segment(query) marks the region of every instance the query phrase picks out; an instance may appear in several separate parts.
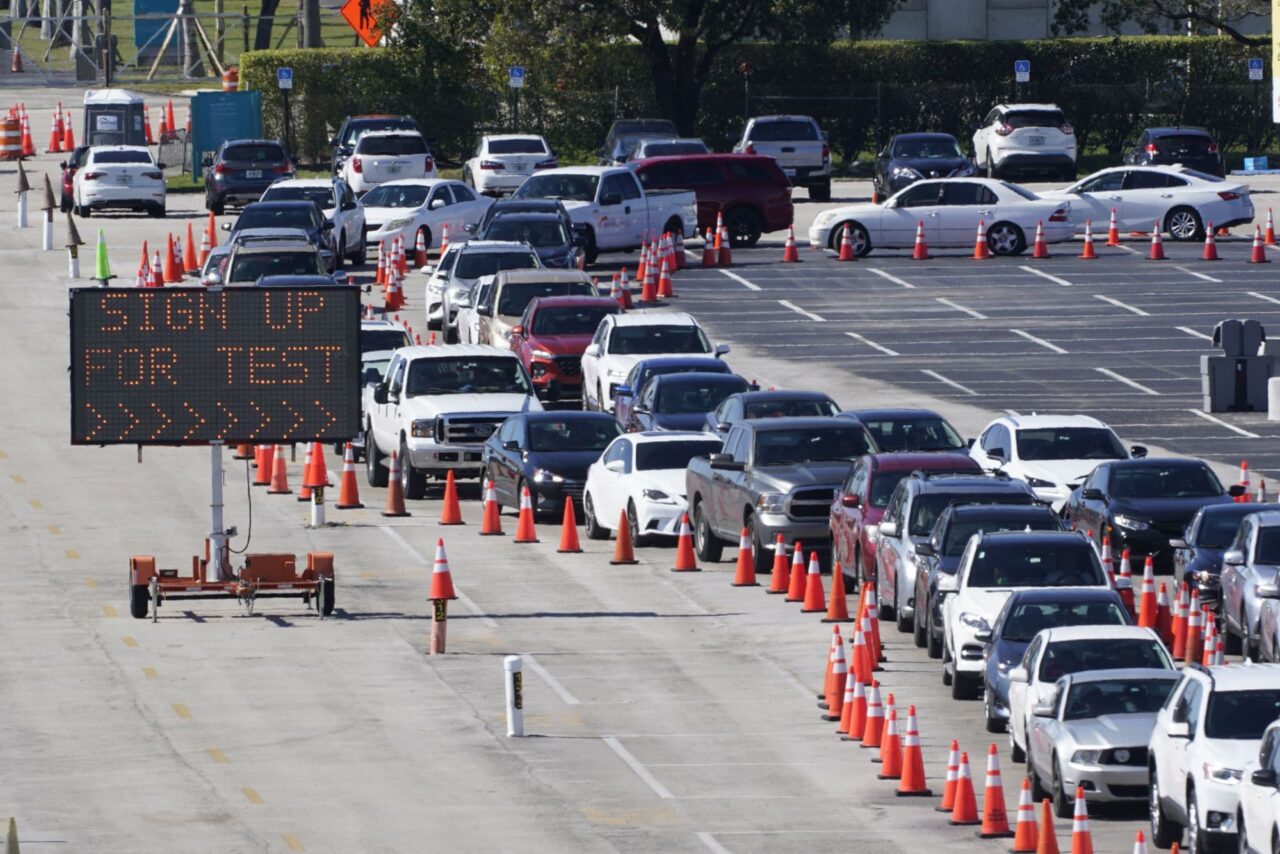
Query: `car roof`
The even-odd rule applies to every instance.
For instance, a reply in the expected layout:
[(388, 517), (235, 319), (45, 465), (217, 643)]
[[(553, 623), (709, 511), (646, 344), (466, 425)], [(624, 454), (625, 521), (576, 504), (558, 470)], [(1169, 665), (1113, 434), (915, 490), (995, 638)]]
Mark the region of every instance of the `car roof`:
[(414, 128), (402, 128), (398, 129), (372, 130), (362, 134), (361, 139), (397, 136), (422, 136), (421, 132)]
[(565, 295), (563, 296), (553, 296), (537, 297), (531, 302), (535, 306), (535, 310), (544, 308), (567, 307), (571, 308), (584, 307), (608, 306), (620, 308), (612, 297), (605, 296)]
[(551, 411), (534, 411), (515, 414), (529, 421), (557, 421), (569, 419), (573, 419), (589, 421), (616, 422), (612, 413), (587, 411), (583, 410), (555, 410)]
[(308, 241), (300, 239), (282, 239), (275, 240), (250, 241), (238, 244), (236, 248), (236, 254), (246, 254), (271, 253), (289, 251), (300, 251), (319, 252), (319, 249)]
[(600, 176), (606, 173), (617, 171), (626, 167), (612, 166), (584, 165), (586, 166), (568, 166), (538, 171), (538, 175), (577, 174), (582, 174)]
[(557, 199), (527, 198), (505, 198), (496, 200), (490, 205), (489, 210), (495, 213), (506, 210), (511, 211), (529, 211), (537, 209), (544, 209), (557, 212), (563, 212), (563, 203)]
[(1003, 103), (996, 105), (996, 108), (1010, 111), (1023, 110), (1060, 110), (1059, 105), (1051, 103)]
[(446, 345), (416, 345), (400, 348), (396, 352), (411, 360), (421, 358), (468, 357), (487, 356), (499, 356), (517, 359), (516, 355), (511, 350), (489, 345), (463, 344), (450, 344)]
[(400, 114), (378, 113), (372, 113), (368, 114), (363, 114), (348, 116), (346, 120), (353, 123), (360, 121), (379, 120), (392, 119), (414, 121), (411, 115)]
[(705, 440), (708, 444), (721, 445), (721, 440), (717, 437), (703, 431), (645, 431), (641, 432), (622, 434), (626, 438), (636, 440), (636, 444), (647, 444), (665, 442), (697, 440)]
[(1039, 588), (1023, 588), (1014, 591), (1010, 600), (1020, 604), (1027, 603), (1073, 602), (1077, 603), (1103, 601), (1122, 604), (1118, 594), (1110, 588), (1094, 587), (1041, 587)]
[(1118, 460), (1105, 460), (1099, 465), (1105, 465), (1112, 470), (1119, 468), (1157, 468), (1174, 466), (1185, 467), (1207, 467), (1206, 463), (1198, 458), (1182, 457), (1147, 457)]
[(361, 354), (361, 362), (372, 361), (389, 360), (394, 354), (395, 350), (374, 350), (370, 351), (366, 351)]
[(1149, 135), (1164, 135), (1183, 134), (1202, 135), (1208, 137), (1212, 136), (1209, 131), (1201, 127), (1187, 126), (1183, 127), (1177, 126), (1164, 126), (1160, 127), (1150, 127), (1143, 131)]
[(746, 384), (746, 380), (735, 374), (729, 373), (693, 371), (656, 375), (650, 382), (661, 385), (704, 382), (708, 381), (721, 382), (732, 382), (737, 381)]
[[(495, 274), (495, 282), (500, 279), (505, 283), (563, 283), (592, 284), (592, 278), (583, 271), (572, 269), (562, 269), (541, 268), (537, 269), (505, 270)], [(526, 244), (516, 244), (522, 246)]]
[(951, 470), (962, 468), (977, 473), (981, 472), (981, 466), (967, 454), (959, 452), (883, 452), (866, 456), (871, 468), (878, 471)]
[(724, 365), (727, 373), (727, 364), (721, 360), (711, 355), (703, 356), (661, 356), (642, 359), (635, 364), (648, 368), (677, 367), (690, 365), (701, 366)]
[(255, 285), (262, 287), (347, 287), (347, 285), (338, 283), (332, 276), (317, 274), (278, 274), (260, 276)]
[(389, 320), (377, 318), (362, 318), (360, 328), (363, 330), (392, 330), (407, 331), (402, 324)]
[(1280, 663), (1257, 663), (1247, 659), (1242, 664), (1206, 666), (1192, 665), (1184, 669), (1183, 673), (1189, 675), (1196, 674), (1211, 679), (1214, 684), (1214, 690), (1223, 692), (1254, 690), (1261, 688), (1273, 688), (1280, 684)]
[(953, 517), (962, 517), (968, 519), (976, 517), (980, 519), (986, 518), (995, 519), (1013, 517), (1023, 517), (1030, 518), (1047, 514), (1056, 519), (1057, 518), (1050, 507), (1038, 504), (990, 504), (976, 503), (952, 505), (946, 509), (951, 512)]
[(459, 253), (484, 252), (494, 252), (518, 250), (522, 249), (531, 250), (531, 248), (527, 243), (515, 241), (481, 240), (471, 240), (457, 245)]
[(534, 134), (483, 134), (482, 139), (491, 141), (516, 140), (530, 140), (545, 141), (540, 135)]
[(912, 132), (893, 135), (893, 140), (932, 139), (938, 139), (955, 140), (956, 138), (952, 134), (941, 132)]
[(490, 220), (490, 224), (500, 219), (506, 221), (541, 222), (553, 222), (558, 223), (563, 221), (563, 217), (558, 211), (550, 210), (502, 210), (494, 213)]
[(1177, 681), (1181, 675), (1179, 671), (1154, 668), (1124, 668), (1112, 670), (1094, 670), (1077, 672), (1066, 677), (1072, 685), (1083, 683), (1110, 681), (1148, 680)]
[(1234, 516), (1240, 518), (1253, 513), (1263, 513), (1269, 511), (1280, 511), (1280, 503), (1257, 504), (1253, 503), (1232, 503), (1205, 505), (1201, 510), (1204, 516)]
[(811, 116), (790, 114), (774, 114), (770, 115), (751, 116), (750, 121), (758, 122), (781, 121), (803, 121), (816, 122)]
[[(1257, 521), (1260, 526), (1269, 527), (1280, 526), (1280, 511), (1272, 510), (1257, 512)], [(1257, 505), (1245, 505), (1245, 507)]]
[(126, 89), (111, 87), (113, 88), (90, 89), (85, 92), (83, 101), (84, 105), (97, 104), (123, 104), (142, 103), (144, 99), (141, 95)]
[(268, 188), (268, 190), (280, 187), (317, 187), (332, 188), (335, 178), (294, 178), (273, 182)]
[(280, 146), (283, 150), (283, 143), (278, 139), (242, 138), (240, 139), (226, 140), (222, 143), (222, 147), (229, 147), (239, 145), (254, 145), (271, 144)]
[(1039, 633), (1049, 642), (1064, 642), (1099, 639), (1105, 640), (1142, 639), (1160, 641), (1152, 629), (1133, 625), (1094, 624), (1052, 627), (1041, 629)]
[(769, 389), (741, 392), (734, 395), (746, 403), (761, 401), (828, 400), (832, 399), (824, 392), (797, 389)]
[(907, 481), (920, 493), (981, 492), (1005, 493), (1012, 492), (1030, 494), (1030, 489), (1024, 481), (1007, 478), (994, 477), (984, 473), (974, 473), (948, 474), (941, 477), (929, 477)]
[(1004, 416), (996, 420), (1010, 425), (1018, 429), (1037, 429), (1063, 427), (1073, 427), (1109, 429), (1105, 423), (1091, 416), (1081, 415), (1031, 414), (1033, 415), (1012, 415)]
[(269, 200), (267, 201), (257, 201), (246, 205), (240, 213), (252, 209), (265, 207), (270, 208), (302, 208), (315, 209), (315, 202), (304, 200)]
[(912, 408), (865, 408), (840, 411), (839, 416), (856, 420), (889, 419), (928, 416), (942, 418), (940, 414), (932, 410)]
[(1000, 540), (1033, 544), (1069, 543), (1073, 545), (1077, 544), (1093, 549), (1087, 540), (1077, 532), (1067, 531), (997, 531), (980, 533), (983, 542), (989, 542), (993, 540)]
[(454, 180), (445, 178), (407, 178), (383, 182), (377, 186), (383, 187), (390, 186), (421, 186), (430, 188), (441, 184), (450, 183), (458, 183)]
[(683, 312), (660, 312), (652, 313), (640, 311), (613, 316), (613, 323), (619, 327), (626, 326), (700, 326), (697, 320), (690, 314)]
[(853, 426), (832, 416), (785, 416), (776, 418), (754, 419), (747, 419), (741, 423), (750, 426), (757, 432), (771, 432), (799, 428), (811, 428), (837, 426)]
[(635, 162), (637, 167), (670, 162), (755, 162), (772, 161), (776, 163), (775, 158), (766, 155), (737, 153), (704, 152), (673, 155), (663, 155), (648, 157)]
[(292, 227), (253, 227), (236, 230), (230, 241), (224, 246), (233, 244), (239, 246), (257, 242), (288, 240), (298, 240), (309, 241), (306, 231), (300, 228)]
[(94, 145), (89, 148), (90, 153), (95, 153), (101, 151), (141, 151), (150, 154), (150, 150), (146, 146), (128, 145)]

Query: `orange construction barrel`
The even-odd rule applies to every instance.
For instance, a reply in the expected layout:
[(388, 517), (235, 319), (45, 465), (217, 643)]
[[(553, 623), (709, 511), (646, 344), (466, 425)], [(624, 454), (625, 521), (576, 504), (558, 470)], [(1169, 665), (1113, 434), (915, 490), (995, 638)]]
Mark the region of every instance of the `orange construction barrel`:
[(21, 123), (18, 118), (11, 116), (0, 117), (0, 160), (19, 160), (22, 155), (21, 132)]
[(224, 92), (233, 92), (238, 90), (239, 76), (238, 68), (233, 66), (226, 69), (222, 76), (222, 87)]

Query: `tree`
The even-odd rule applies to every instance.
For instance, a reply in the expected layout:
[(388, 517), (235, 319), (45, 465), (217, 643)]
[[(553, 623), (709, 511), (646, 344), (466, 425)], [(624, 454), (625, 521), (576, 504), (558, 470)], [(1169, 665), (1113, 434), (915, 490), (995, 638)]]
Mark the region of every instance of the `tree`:
[(1069, 35), (1087, 30), (1091, 23), (1091, 13), (1096, 9), (1103, 27), (1117, 31), (1123, 24), (1134, 23), (1146, 32), (1153, 33), (1172, 28), (1181, 31), (1219, 30), (1237, 42), (1254, 47), (1270, 46), (1270, 33), (1254, 37), (1243, 33), (1240, 28), (1243, 21), (1250, 16), (1265, 16), (1271, 12), (1271, 0), (1101, 0), (1059, 0), (1052, 25), (1053, 34)]

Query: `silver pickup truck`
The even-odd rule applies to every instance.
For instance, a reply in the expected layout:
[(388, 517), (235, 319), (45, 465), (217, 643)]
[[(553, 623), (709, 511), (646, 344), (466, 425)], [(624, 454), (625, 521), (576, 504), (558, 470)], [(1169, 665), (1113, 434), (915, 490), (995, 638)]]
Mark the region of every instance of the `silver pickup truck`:
[(736, 153), (756, 154), (773, 157), (794, 186), (807, 187), (811, 201), (829, 202), (831, 195), (831, 165), (830, 150), (825, 134), (814, 119), (807, 116), (775, 115), (752, 117), (746, 123), (740, 138), (732, 149)]
[(798, 539), (806, 551), (817, 551), (824, 566), (829, 565), (830, 539), (828, 516), (835, 492), (857, 457), (877, 451), (873, 440), (861, 424), (837, 417), (787, 417), (739, 422), (728, 432), (722, 453), (691, 459), (686, 470), (686, 485), (696, 551), (701, 560), (718, 561), (725, 543), (737, 542), (743, 527), (748, 530), (758, 571), (767, 572), (772, 563), (775, 540), (779, 533), (790, 547)]

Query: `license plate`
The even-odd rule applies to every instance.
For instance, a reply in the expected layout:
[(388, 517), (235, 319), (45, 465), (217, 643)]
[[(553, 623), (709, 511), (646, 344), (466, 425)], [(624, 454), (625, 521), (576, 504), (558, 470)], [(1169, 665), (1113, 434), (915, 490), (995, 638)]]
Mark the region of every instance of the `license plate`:
[(254, 179), (261, 178), (263, 174), (262, 170), (246, 170), (245, 174), (246, 178)]
[(788, 177), (794, 177), (796, 174), (796, 170), (793, 168), (784, 168), (783, 170), (785, 175)]
[(387, 169), (388, 174), (400, 174), (402, 168), (400, 164), (391, 163), (393, 164), (388, 164)]
[(1028, 144), (1031, 146), (1040, 146), (1044, 145), (1045, 139), (1043, 136), (1029, 136), (1028, 139)]
[(132, 176), (127, 174), (123, 174), (116, 177), (118, 181), (122, 185), (132, 185)]

